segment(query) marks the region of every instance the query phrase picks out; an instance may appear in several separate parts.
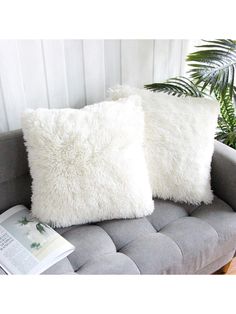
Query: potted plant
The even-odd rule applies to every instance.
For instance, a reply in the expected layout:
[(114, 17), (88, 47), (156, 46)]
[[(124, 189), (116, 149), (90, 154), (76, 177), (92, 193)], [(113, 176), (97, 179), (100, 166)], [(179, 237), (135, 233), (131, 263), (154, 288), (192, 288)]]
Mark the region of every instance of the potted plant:
[(190, 68), (189, 72), (189, 77), (178, 77), (172, 78), (162, 83), (156, 83), (145, 85), (145, 88), (157, 92), (164, 92), (172, 95), (179, 96), (206, 97), (214, 97), (220, 102), (220, 115), (218, 121), (218, 128), (216, 138), (222, 142), (235, 149), (236, 149), (236, 112), (235, 108), (236, 100), (235, 72), (236, 68), (236, 41), (228, 39), (219, 39), (215, 40), (203, 40), (203, 44), (199, 46), (195, 46), (200, 49), (188, 55), (186, 59)]

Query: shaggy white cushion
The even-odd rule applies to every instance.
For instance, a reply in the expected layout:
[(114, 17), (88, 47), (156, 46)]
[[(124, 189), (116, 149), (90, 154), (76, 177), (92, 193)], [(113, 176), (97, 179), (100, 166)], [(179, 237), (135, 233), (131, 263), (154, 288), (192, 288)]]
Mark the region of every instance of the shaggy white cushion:
[(128, 87), (129, 86), (118, 86), (108, 91), (109, 98), (114, 100), (134, 94), (142, 96), (142, 103), (145, 114), (145, 151), (149, 172), (153, 195), (160, 198), (196, 204), (202, 202), (207, 203), (211, 203), (213, 198), (210, 182), (210, 168), (214, 145), (214, 136), (217, 123), (217, 118), (219, 111), (219, 105), (217, 101), (201, 98), (191, 98), (193, 97), (180, 98), (161, 93), (155, 93), (147, 90)]
[(150, 214), (154, 208), (151, 190), (143, 148), (144, 128), (144, 120), (140, 97), (134, 96), (115, 102), (103, 102), (80, 109), (40, 109), (27, 111), (22, 117), (23, 130), (27, 148), (31, 174), (33, 179), (32, 212), (37, 218), (56, 227), (61, 227), (98, 221), (107, 219), (139, 217)]

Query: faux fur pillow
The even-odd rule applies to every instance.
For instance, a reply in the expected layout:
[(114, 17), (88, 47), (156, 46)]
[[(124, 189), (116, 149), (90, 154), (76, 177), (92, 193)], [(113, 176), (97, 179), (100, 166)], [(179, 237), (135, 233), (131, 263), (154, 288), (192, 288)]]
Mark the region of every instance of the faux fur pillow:
[(143, 149), (144, 127), (144, 120), (142, 108), (140, 102), (140, 97), (133, 96), (116, 102), (104, 102), (89, 106), (79, 110), (73, 109), (40, 109), (27, 111), (23, 117), (23, 130), (28, 152), (30, 169), (33, 180), (32, 214), (44, 222), (49, 223), (56, 227), (61, 227), (98, 221), (107, 219), (139, 217), (150, 214), (154, 209), (150, 184)]
[(180, 98), (160, 93), (154, 93), (147, 90), (133, 88), (126, 86), (119, 86), (108, 91), (109, 97), (114, 100), (134, 94), (142, 96), (142, 103), (145, 114), (145, 151), (149, 172), (153, 195), (160, 198), (196, 204), (202, 202), (207, 203), (211, 203), (213, 198), (210, 182), (210, 168), (214, 145), (214, 136), (217, 123), (217, 118), (219, 111), (219, 105), (217, 101), (201, 98), (191, 98), (193, 97)]

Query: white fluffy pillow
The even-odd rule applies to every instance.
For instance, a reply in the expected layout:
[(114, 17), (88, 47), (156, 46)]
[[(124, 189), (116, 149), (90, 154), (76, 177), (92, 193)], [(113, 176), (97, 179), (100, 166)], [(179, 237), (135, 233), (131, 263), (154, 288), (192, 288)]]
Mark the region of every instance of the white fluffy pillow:
[(89, 106), (79, 110), (73, 109), (40, 109), (27, 111), (23, 116), (23, 130), (28, 152), (30, 169), (33, 180), (32, 211), (33, 215), (45, 222), (57, 227), (63, 227), (75, 224), (80, 224), (108, 219), (139, 217), (150, 214), (154, 209), (150, 184), (143, 149), (144, 127), (144, 120), (140, 97), (134, 96), (115, 102), (104, 102)]
[(129, 86), (118, 86), (108, 91), (109, 97), (114, 100), (131, 95), (136, 94), (142, 96), (142, 103), (145, 114), (145, 151), (149, 172), (153, 195), (160, 198), (196, 204), (202, 202), (207, 203), (211, 203), (213, 198), (210, 182), (210, 168), (214, 145), (214, 136), (217, 123), (217, 118), (219, 111), (219, 105), (217, 101), (201, 98), (191, 98), (193, 97), (180, 98), (161, 93), (155, 93), (147, 90), (128, 87)]

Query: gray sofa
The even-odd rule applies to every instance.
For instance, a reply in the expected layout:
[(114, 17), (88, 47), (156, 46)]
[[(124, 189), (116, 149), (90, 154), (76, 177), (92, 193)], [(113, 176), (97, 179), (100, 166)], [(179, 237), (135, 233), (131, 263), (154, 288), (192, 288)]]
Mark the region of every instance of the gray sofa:
[[(171, 201), (155, 200), (155, 210), (152, 215), (139, 219), (105, 221), (94, 224), (57, 229), (65, 238), (75, 245), (76, 249), (72, 254), (46, 271), (47, 274), (211, 274), (231, 260), (234, 255), (236, 247), (236, 200), (236, 151), (216, 141), (212, 165), (212, 186), (215, 196), (213, 203), (209, 205), (194, 206), (185, 204), (175, 203)], [(31, 181), (23, 139), (21, 130), (0, 134), (0, 214), (15, 204), (24, 204), (30, 208), (31, 186)]]

